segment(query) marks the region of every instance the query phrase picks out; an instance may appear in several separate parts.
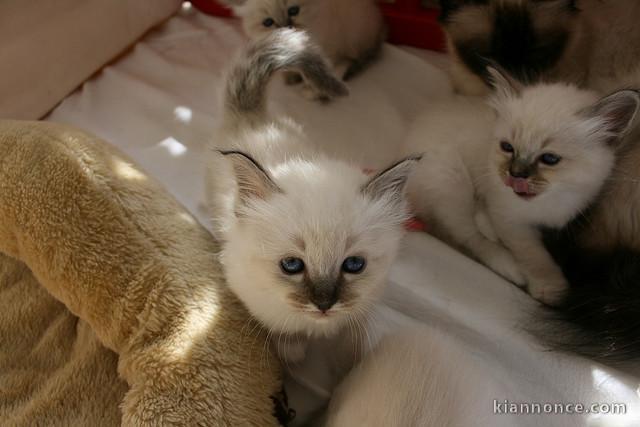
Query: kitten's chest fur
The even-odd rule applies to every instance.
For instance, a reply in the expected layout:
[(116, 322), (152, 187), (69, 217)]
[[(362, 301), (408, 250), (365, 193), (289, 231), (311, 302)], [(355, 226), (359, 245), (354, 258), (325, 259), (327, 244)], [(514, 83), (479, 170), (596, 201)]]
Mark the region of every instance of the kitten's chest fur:
[(576, 216), (584, 207), (588, 203), (589, 195), (568, 193), (559, 195), (553, 194), (543, 194), (531, 200), (522, 199), (513, 193), (512, 189), (507, 187), (496, 178), (492, 178), (489, 183), (481, 187), (481, 195), (485, 201), (484, 205), (493, 223), (498, 225), (502, 222), (527, 226), (559, 229)]

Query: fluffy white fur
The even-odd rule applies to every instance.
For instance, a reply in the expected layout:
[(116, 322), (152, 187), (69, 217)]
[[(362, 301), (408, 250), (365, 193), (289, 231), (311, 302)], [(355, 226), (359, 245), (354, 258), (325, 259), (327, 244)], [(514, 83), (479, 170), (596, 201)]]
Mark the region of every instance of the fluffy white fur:
[[(271, 117), (264, 109), (263, 98), (266, 84), (255, 79), (268, 79), (270, 75), (261, 72), (274, 68), (290, 69), (307, 74), (316, 73), (315, 83), (329, 87), (337, 81), (323, 70), (305, 35), (289, 30), (282, 30), (250, 47), (232, 71), (228, 81), (225, 122), (215, 140), (214, 149), (240, 150), (244, 152), (214, 153), (209, 163), (208, 191), (216, 232), (223, 242), (222, 260), (229, 285), (246, 305), (253, 316), (273, 332), (284, 347), (278, 350), (288, 359), (293, 360), (303, 357), (306, 337), (336, 334), (352, 317), (360, 315), (376, 302), (386, 283), (388, 269), (395, 256), (408, 212), (404, 191), (406, 179), (417, 159), (408, 159), (373, 177), (365, 175), (359, 167), (325, 157), (314, 152), (302, 128), (286, 117)], [(327, 310), (321, 310), (311, 296), (322, 287), (337, 292), (337, 301)], [(364, 270), (356, 275), (346, 272), (341, 267), (345, 258), (358, 255), (367, 261)], [(284, 274), (280, 261), (291, 256), (304, 261), (304, 271), (293, 275)]]
[[(242, 19), (245, 32), (252, 38), (260, 37), (278, 28), (291, 27), (306, 30), (332, 62), (341, 76), (355, 74), (375, 55), (384, 39), (385, 33), (383, 20), (375, 0), (225, 0)], [(298, 16), (289, 17), (288, 10), (292, 7), (299, 7)], [(275, 23), (270, 27), (265, 27), (264, 20), (271, 18)]]
[[(478, 102), (460, 99), (430, 110), (418, 121), (407, 143), (407, 151), (424, 151), (423, 161), (409, 183), (410, 200), (417, 212), (433, 226), (435, 234), (464, 250), (506, 278), (519, 285), (527, 285), (532, 297), (553, 305), (563, 296), (567, 286), (565, 278), (544, 247), (539, 236), (539, 227), (560, 228), (577, 215), (596, 197), (612, 170), (615, 158), (615, 142), (625, 133), (637, 110), (638, 94), (632, 91), (622, 91), (599, 101), (596, 94), (563, 84), (553, 84), (521, 87), (504, 75), (493, 69), (497, 92), (492, 100), (493, 109)], [(509, 181), (510, 167), (524, 161), (534, 172), (526, 180), (530, 194), (516, 194), (516, 187)], [(558, 164), (551, 166), (543, 164), (540, 159), (543, 153), (552, 153), (562, 158)], [(501, 142), (509, 142), (516, 154), (501, 150)]]
[[(363, 311), (377, 300), (386, 283), (387, 271), (394, 257), (403, 231), (401, 226), (407, 215), (403, 205), (388, 198), (372, 199), (360, 191), (369, 179), (356, 168), (339, 161), (318, 157), (307, 159), (293, 156), (280, 162), (266, 164), (265, 168), (282, 191), (271, 195), (266, 199), (254, 199), (241, 208), (241, 218), (233, 216), (225, 233), (225, 244), (222, 256), (229, 284), (249, 308), (253, 315), (272, 330), (289, 334), (318, 335), (332, 335), (345, 324), (348, 317)], [(302, 274), (287, 278), (278, 265), (283, 257), (294, 256), (303, 259), (311, 277), (330, 277), (338, 272), (344, 259), (354, 253), (367, 259), (367, 266), (363, 273), (348, 279), (358, 295), (354, 305), (348, 307), (339, 302), (324, 316), (311, 302), (295, 305), (286, 296), (302, 285)], [(260, 141), (244, 141), (256, 145)]]
[[(375, 350), (366, 356), (360, 364), (356, 366), (334, 393), (327, 414), (327, 427), (349, 427), (354, 426), (385, 427), (465, 427), (491, 425), (484, 400), (491, 401), (492, 378), (482, 378), (482, 371), (469, 354), (469, 350), (454, 339), (434, 329), (424, 328), (385, 336)], [(484, 384), (481, 391), (478, 384)], [(478, 408), (479, 402), (484, 406)], [(485, 420), (481, 414), (486, 414)]]

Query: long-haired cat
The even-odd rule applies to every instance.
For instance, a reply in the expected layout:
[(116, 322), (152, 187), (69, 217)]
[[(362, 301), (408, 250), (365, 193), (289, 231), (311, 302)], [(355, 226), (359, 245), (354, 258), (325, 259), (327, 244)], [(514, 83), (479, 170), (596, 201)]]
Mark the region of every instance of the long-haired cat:
[(270, 117), (266, 108), (265, 91), (271, 76), (278, 70), (293, 70), (300, 73), (314, 90), (329, 98), (345, 94), (345, 87), (333, 74), (318, 50), (304, 33), (287, 29), (281, 29), (253, 43), (231, 70), (226, 86), (224, 123), (214, 143), (215, 151), (209, 163), (208, 189), (216, 233), (223, 243), (221, 257), (229, 286), (245, 304), (252, 315), (278, 337), (284, 334), (279, 351), (287, 360), (299, 360), (304, 356), (305, 340), (311, 336), (330, 336), (377, 301), (386, 284), (387, 273), (403, 234), (403, 223), (408, 216), (404, 187), (409, 173), (419, 159), (408, 158), (373, 176), (367, 176), (359, 167), (314, 153), (301, 127), (286, 117)]
[(459, 92), (474, 95), (488, 93), (490, 86), (490, 76), (485, 72), (488, 62), (496, 63), (522, 82), (551, 81), (569, 82), (605, 93), (621, 88), (640, 85), (640, 30), (637, 23), (640, 19), (640, 2), (601, 0), (441, 0), (441, 23), (446, 33), (451, 62), (451, 75), (454, 85)]
[(423, 160), (411, 178), (408, 189), (411, 203), (418, 214), (430, 224), (435, 234), (461, 248), (506, 278), (518, 284), (527, 285), (532, 296), (548, 304), (555, 304), (562, 300), (568, 286), (565, 277), (541, 242), (540, 227), (559, 229), (566, 225), (594, 200), (612, 171), (618, 145), (634, 118), (638, 107), (638, 96), (635, 91), (623, 90), (601, 99), (594, 93), (564, 84), (542, 84), (524, 87), (507, 75), (490, 68), (496, 91), (491, 101), (496, 117), (494, 122), (491, 110), (479, 101), (460, 99), (449, 105), (428, 112), (417, 124), (408, 141), (407, 150), (424, 152)]
[(433, 328), (422, 327), (398, 332), (385, 336), (373, 351), (362, 360), (336, 389), (327, 411), (326, 427), (345, 427), (358, 426), (381, 427), (468, 427), (484, 425), (509, 425), (510, 420), (505, 420), (504, 424), (496, 424), (496, 420), (489, 420), (489, 413), (478, 406), (483, 403), (477, 396), (500, 395), (499, 388), (492, 377), (477, 368), (480, 364), (470, 355), (471, 351), (455, 339)]
[(225, 3), (232, 7), (236, 14), (241, 17), (245, 31), (253, 40), (279, 28), (289, 27), (306, 30), (328, 57), (344, 80), (348, 80), (362, 71), (378, 56), (386, 34), (383, 18), (375, 0), (225, 0)]

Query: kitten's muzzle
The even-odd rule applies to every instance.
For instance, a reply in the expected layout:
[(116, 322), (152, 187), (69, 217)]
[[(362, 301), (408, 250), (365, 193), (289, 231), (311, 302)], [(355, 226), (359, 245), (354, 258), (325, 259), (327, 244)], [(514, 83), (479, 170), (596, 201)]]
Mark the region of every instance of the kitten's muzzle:
[(509, 174), (514, 178), (523, 178), (525, 179), (530, 177), (532, 173), (532, 169), (530, 165), (526, 163), (517, 161), (513, 161), (509, 168)]
[(310, 301), (321, 311), (325, 313), (338, 302), (339, 296), (339, 286), (334, 280), (319, 280), (309, 284), (310, 288)]
[(528, 179), (534, 172), (534, 166), (525, 161), (520, 160), (516, 158), (511, 162), (509, 169), (509, 174), (505, 179), (505, 185), (511, 187), (516, 195), (522, 198), (528, 199), (535, 196), (536, 194), (531, 187)]

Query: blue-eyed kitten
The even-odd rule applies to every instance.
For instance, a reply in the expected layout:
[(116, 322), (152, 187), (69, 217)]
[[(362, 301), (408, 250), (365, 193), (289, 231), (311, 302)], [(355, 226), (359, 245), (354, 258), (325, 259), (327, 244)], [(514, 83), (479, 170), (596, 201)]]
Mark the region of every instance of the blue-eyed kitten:
[(638, 109), (639, 97), (636, 91), (624, 90), (600, 99), (596, 93), (564, 84), (540, 84), (526, 87), (492, 67), (489, 71), (496, 89), (490, 107), (477, 100), (459, 99), (448, 104), (436, 106), (419, 120), (408, 141), (407, 151), (424, 151), (423, 161), (410, 179), (409, 188), (410, 201), (420, 215), (428, 221), (437, 235), (465, 251), (511, 281), (527, 287), (532, 296), (548, 304), (559, 303), (568, 287), (565, 277), (543, 245), (540, 233), (541, 228), (560, 229), (590, 205), (598, 195), (613, 169), (618, 147), (631, 125)]
[(207, 182), (215, 233), (224, 244), (221, 256), (229, 286), (245, 304), (252, 315), (275, 335), (279, 353), (290, 362), (304, 357), (305, 342), (309, 337), (333, 335), (376, 303), (387, 282), (387, 274), (404, 232), (403, 223), (409, 216), (404, 190), (407, 176), (419, 159), (411, 158), (400, 161), (371, 178), (358, 167), (314, 152), (302, 128), (287, 117), (272, 117), (267, 113), (265, 91), (270, 78), (277, 71), (292, 70), (301, 74), (311, 89), (327, 99), (346, 94), (345, 85), (331, 73), (331, 69), (305, 33), (287, 29), (281, 29), (253, 43), (232, 69), (227, 81), (223, 125), (214, 141)]

